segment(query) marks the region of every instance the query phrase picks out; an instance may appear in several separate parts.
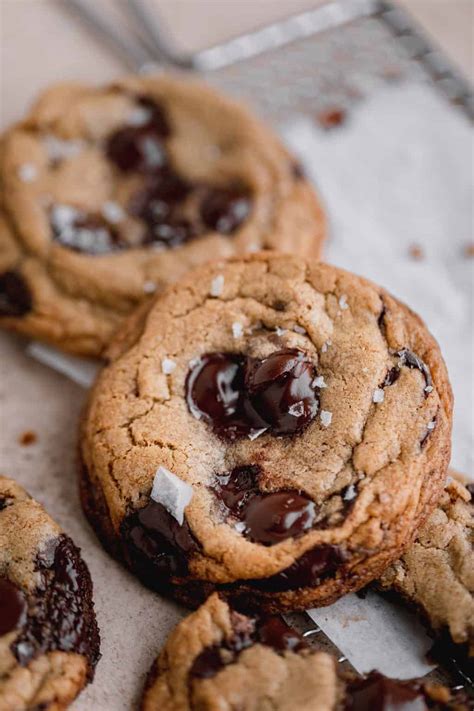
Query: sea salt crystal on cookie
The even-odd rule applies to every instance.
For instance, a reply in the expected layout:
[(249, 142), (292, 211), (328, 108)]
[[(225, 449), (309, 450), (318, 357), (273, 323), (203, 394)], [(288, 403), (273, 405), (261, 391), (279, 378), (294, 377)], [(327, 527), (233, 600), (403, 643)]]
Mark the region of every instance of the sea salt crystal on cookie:
[(281, 337), (285, 332), (286, 334), (286, 329), (282, 328), (277, 326), (275, 330), (277, 335)]
[(298, 417), (304, 414), (304, 405), (303, 401), (299, 401), (295, 403), (294, 403), (289, 407), (288, 412), (290, 415)]
[(257, 429), (251, 429), (248, 435), (248, 439), (252, 441), (256, 439), (268, 429), (269, 428), (261, 428)]
[(331, 340), (327, 340), (322, 346), (321, 348), (321, 352), (323, 353), (327, 352), (328, 349), (332, 344)]
[(211, 281), (210, 294), (213, 297), (218, 297), (222, 295), (224, 286), (224, 276), (221, 274), (219, 274)]
[(143, 284), (143, 289), (144, 293), (148, 294), (152, 294), (156, 291), (157, 287), (156, 283), (152, 281), (145, 281)]
[(293, 331), (299, 334), (305, 335), (307, 333), (306, 329), (298, 325), (296, 325), (293, 327)]
[(243, 334), (243, 327), (241, 323), (239, 322), (234, 322), (232, 325), (232, 333), (234, 338), (240, 338)]
[(33, 182), (37, 178), (38, 172), (37, 168), (34, 164), (30, 163), (26, 163), (19, 166), (18, 171), (18, 176), (21, 181), (27, 183)]
[(43, 139), (43, 143), (50, 159), (50, 160), (57, 161), (73, 157), (78, 154), (83, 150), (84, 144), (82, 140), (65, 140), (51, 134), (47, 134)]
[(347, 295), (344, 294), (340, 296), (339, 301), (339, 307), (343, 310), (345, 310), (349, 308), (347, 301)]
[(176, 366), (176, 364), (172, 359), (168, 358), (163, 358), (161, 363), (162, 367), (162, 371), (165, 375), (169, 375), (175, 370)]
[(69, 205), (63, 204), (55, 204), (51, 211), (51, 219), (54, 227), (60, 233), (70, 227), (74, 221), (79, 215), (79, 213), (77, 209)]
[(383, 389), (379, 388), (376, 388), (373, 393), (372, 400), (376, 404), (380, 403), (384, 401), (384, 393)]
[(112, 201), (107, 201), (102, 205), (101, 212), (102, 216), (112, 224), (117, 224), (122, 221), (125, 217), (125, 212), (120, 204), (116, 202)]
[(320, 414), (320, 418), (321, 422), (324, 427), (328, 427), (331, 423), (332, 419), (332, 412), (324, 410), (321, 410)]
[(244, 532), (246, 528), (246, 524), (243, 522), (237, 522), (234, 524), (234, 528), (237, 532), (242, 533)]
[(127, 117), (126, 122), (128, 126), (138, 127), (146, 125), (150, 120), (152, 116), (152, 112), (149, 108), (137, 106), (130, 111)]
[(435, 428), (436, 424), (436, 420), (434, 419), (427, 424), (427, 428), (430, 432), (431, 431)]
[(425, 385), (424, 392), (427, 393), (431, 393), (433, 390), (434, 389), (432, 385), (427, 385), (426, 387)]
[(347, 488), (342, 498), (343, 498), (344, 501), (348, 501), (353, 500), (356, 496), (357, 494), (355, 486), (351, 483)]
[(181, 526), (184, 521), (184, 510), (191, 501), (193, 494), (193, 488), (170, 471), (161, 465), (157, 470), (154, 478), (152, 490), (150, 496), (156, 502), (164, 506), (167, 510), (177, 521)]
[(323, 388), (327, 387), (327, 385), (325, 381), (323, 376), (318, 376), (313, 380), (312, 384), (314, 387)]

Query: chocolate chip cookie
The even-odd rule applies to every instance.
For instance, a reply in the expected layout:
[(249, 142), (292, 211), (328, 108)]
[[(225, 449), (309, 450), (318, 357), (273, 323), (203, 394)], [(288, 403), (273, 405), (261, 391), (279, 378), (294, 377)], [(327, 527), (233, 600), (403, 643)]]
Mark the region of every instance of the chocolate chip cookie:
[(0, 153), (1, 202), (0, 233), (0, 324), (79, 354), (100, 356), (122, 318), (145, 299), (185, 273), (191, 267), (209, 260), (270, 248), (318, 258), (326, 224), (318, 199), (299, 167), (270, 130), (241, 107), (202, 84), (174, 77), (129, 77), (101, 89), (69, 84), (54, 87), (41, 96), (25, 119), (4, 135)]
[(263, 253), (200, 268), (166, 291), (141, 318), (135, 318), (94, 387), (82, 429), (82, 500), (87, 516), (109, 550), (122, 559), (148, 585), (195, 606), (214, 590), (271, 611), (307, 608), (328, 603), (376, 578), (400, 555), (441, 495), (450, 451), (452, 396), (440, 349), (419, 318), (380, 287), (334, 267), (278, 253)]
[(416, 539), (401, 558), (384, 572), (380, 581), (382, 589), (398, 592), (411, 605), (420, 610), (431, 628), (437, 635), (437, 641), (432, 654), (446, 663), (446, 656), (453, 657), (470, 677), (474, 685), (474, 505), (469, 488), (456, 481), (451, 481), (443, 493), (437, 507), (417, 534)]
[(195, 612), (182, 621), (171, 634), (149, 674), (142, 701), (142, 711), (216, 711), (222, 709), (245, 711), (340, 711), (391, 711), (425, 711), (429, 708), (468, 711), (468, 702), (462, 695), (458, 696), (445, 687), (417, 681), (401, 681), (390, 679), (375, 671), (366, 677), (339, 673), (337, 661), (330, 654), (312, 649), (304, 639), (277, 616), (248, 617), (230, 608), (218, 595), (214, 594)]
[(92, 585), (89, 572), (77, 548), (37, 502), (31, 499), (25, 491), (11, 479), (0, 476), (0, 711), (51, 710), (61, 711), (69, 705), (85, 685), (92, 680), (95, 666), (99, 658), (99, 636), (92, 599)]

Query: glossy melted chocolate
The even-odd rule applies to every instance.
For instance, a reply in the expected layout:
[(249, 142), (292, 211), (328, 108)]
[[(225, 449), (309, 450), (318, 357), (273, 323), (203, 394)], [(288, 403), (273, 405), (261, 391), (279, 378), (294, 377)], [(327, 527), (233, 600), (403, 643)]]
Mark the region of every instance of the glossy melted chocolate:
[(195, 417), (204, 419), (220, 437), (232, 440), (244, 436), (251, 436), (260, 429), (274, 435), (287, 435), (300, 433), (316, 415), (319, 403), (318, 388), (313, 384), (317, 374), (315, 367), (306, 354), (296, 348), (278, 351), (263, 359), (258, 359), (235, 354), (211, 353), (206, 355), (189, 371), (186, 382), (186, 397), (189, 410)]
[(15, 614), (10, 616), (10, 625), (14, 623), (19, 632), (11, 645), (11, 649), (21, 665), (25, 667), (34, 657), (47, 652), (57, 650), (82, 654), (88, 658), (90, 678), (99, 657), (99, 635), (93, 609), (92, 594), (92, 586), (88, 569), (82, 560), (78, 549), (67, 536), (63, 535), (51, 541), (44, 552), (37, 558), (36, 569), (40, 574), (41, 582), (33, 594), (21, 600), (19, 591), (13, 593), (10, 585), (10, 610), (16, 610)]
[(0, 274), (0, 317), (20, 317), (25, 315), (32, 309), (32, 295), (28, 286), (22, 276), (18, 272), (10, 270)]

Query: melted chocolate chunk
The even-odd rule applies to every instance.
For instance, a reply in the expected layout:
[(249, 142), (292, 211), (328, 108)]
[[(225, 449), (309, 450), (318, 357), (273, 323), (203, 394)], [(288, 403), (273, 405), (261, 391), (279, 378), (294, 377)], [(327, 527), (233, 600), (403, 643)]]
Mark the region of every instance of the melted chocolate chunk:
[(474, 657), (470, 654), (469, 643), (458, 644), (453, 641), (446, 629), (438, 637), (428, 653), (428, 658), (441, 666), (452, 674), (457, 683), (465, 685), (467, 689), (474, 690)]
[(93, 609), (92, 594), (92, 585), (88, 569), (82, 560), (78, 549), (67, 536), (63, 535), (51, 542), (45, 551), (36, 559), (36, 570), (40, 572), (41, 583), (28, 600), (28, 614), (20, 633), (11, 645), (12, 651), (22, 666), (27, 665), (34, 657), (49, 651), (59, 650), (67, 652), (73, 652), (86, 656), (89, 662), (89, 674), (92, 678), (94, 668), (99, 658), (99, 635)]
[(32, 308), (32, 295), (26, 282), (22, 276), (16, 271), (7, 271), (0, 275), (0, 316), (13, 317), (21, 317), (28, 313)]
[(175, 205), (186, 198), (192, 189), (191, 185), (172, 170), (167, 169), (149, 178), (144, 187), (132, 196), (129, 206), (130, 214), (141, 219), (151, 228), (162, 223), (169, 218)]
[(428, 366), (417, 356), (412, 352), (406, 348), (394, 354), (399, 358), (399, 366), (405, 366), (411, 369), (418, 369), (422, 374), (425, 381), (425, 396), (427, 396), (430, 390), (426, 391), (427, 388), (432, 389), (432, 378)]
[(388, 371), (382, 384), (382, 388), (384, 387), (393, 385), (398, 379), (400, 375), (400, 369), (397, 367), (393, 367)]
[(233, 625), (233, 634), (231, 638), (225, 641), (220, 645), (214, 645), (206, 648), (196, 657), (190, 671), (190, 678), (211, 678), (227, 665), (235, 662), (243, 650), (257, 643), (270, 647), (280, 654), (286, 651), (291, 651), (297, 653), (309, 647), (302, 637), (279, 617), (275, 616), (266, 616), (256, 621), (234, 612), (230, 612)]
[(236, 231), (250, 214), (251, 208), (251, 199), (247, 192), (240, 189), (222, 188), (209, 189), (201, 205), (200, 212), (201, 218), (204, 223), (209, 229), (225, 234), (230, 234)]
[(266, 545), (274, 545), (290, 537), (297, 537), (305, 533), (313, 524), (315, 517), (315, 507), (314, 502), (299, 491), (288, 490), (266, 493), (258, 490), (258, 477), (261, 469), (256, 466), (244, 466), (235, 468), (229, 475), (220, 475), (216, 477), (216, 485), (214, 492), (227, 508), (245, 524), (243, 534), (252, 541)]
[(150, 500), (144, 507), (128, 515), (121, 524), (121, 530), (125, 556), (128, 564), (151, 588), (174, 576), (185, 575), (188, 571), (188, 565), (187, 556), (199, 549), (198, 544), (185, 520), (182, 526), (160, 503)]
[(24, 595), (22, 591), (10, 581), (6, 578), (0, 578), (0, 637), (16, 629), (21, 628), (26, 620), (26, 611), (27, 607)]
[(260, 643), (273, 648), (276, 652), (282, 652), (289, 651), (298, 652), (309, 648), (307, 644), (301, 636), (293, 629), (286, 624), (280, 616), (268, 616), (260, 619), (257, 631), (257, 638)]
[(244, 511), (246, 506), (251, 498), (259, 493), (258, 478), (260, 471), (260, 467), (253, 465), (248, 466), (235, 467), (230, 474), (216, 476), (217, 487), (214, 490), (216, 495), (222, 500), (225, 505), (232, 513), (240, 518)]
[(163, 144), (163, 139), (169, 135), (170, 131), (166, 117), (162, 108), (146, 97), (142, 97), (138, 102), (149, 114), (149, 118), (140, 126), (127, 126), (116, 131), (109, 136), (106, 146), (106, 154), (108, 158), (122, 172), (129, 172), (154, 173), (164, 168), (168, 161), (166, 150)]
[(233, 354), (213, 353), (203, 356), (197, 365), (189, 371), (186, 382), (186, 398), (190, 412), (197, 418), (202, 418), (211, 425), (217, 434), (228, 439), (251, 435), (255, 430), (265, 430), (274, 435), (285, 435), (300, 433), (316, 415), (319, 403), (318, 388), (312, 384), (317, 375), (315, 367), (304, 353), (295, 348), (275, 352), (262, 360)]
[(297, 537), (302, 535), (312, 526), (315, 516), (315, 506), (313, 501), (296, 491), (281, 491), (267, 494), (263, 493), (253, 496), (245, 509), (244, 520), (246, 527), (245, 534), (250, 540), (267, 545), (274, 545), (290, 537)]
[(292, 169), (292, 174), (295, 179), (297, 181), (305, 179), (306, 177), (305, 171), (301, 163), (297, 161), (293, 161), (291, 169)]
[(98, 215), (88, 214), (69, 206), (56, 206), (51, 212), (50, 220), (54, 239), (62, 245), (74, 251), (96, 255), (104, 254), (125, 246), (121, 241), (117, 231), (105, 219)]
[(308, 551), (286, 569), (270, 577), (251, 581), (251, 587), (270, 592), (279, 592), (307, 587), (315, 587), (323, 580), (336, 572), (340, 566), (348, 560), (348, 553), (338, 545), (322, 544)]
[(346, 703), (347, 711), (394, 711), (424, 711), (428, 709), (422, 687), (417, 682), (393, 680), (386, 677), (378, 672), (372, 672), (368, 677), (355, 681), (349, 686)]

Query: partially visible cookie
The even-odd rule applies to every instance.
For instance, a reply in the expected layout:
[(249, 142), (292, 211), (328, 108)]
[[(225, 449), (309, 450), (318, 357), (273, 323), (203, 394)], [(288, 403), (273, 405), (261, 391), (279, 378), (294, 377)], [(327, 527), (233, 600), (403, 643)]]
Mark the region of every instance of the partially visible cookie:
[(0, 476), (0, 711), (58, 711), (67, 708), (84, 686), (92, 680), (99, 655), (100, 639), (94, 611), (90, 574), (77, 548), (39, 504), (11, 479)]
[(429, 708), (468, 711), (468, 703), (445, 687), (425, 683), (421, 680), (398, 682), (375, 671), (365, 678), (339, 673), (335, 658), (313, 648), (280, 617), (249, 617), (233, 610), (215, 593), (195, 612), (183, 620), (171, 634), (149, 673), (142, 700), (141, 711), (307, 711), (412, 711), (424, 711)]
[(111, 364), (103, 370), (91, 394), (82, 429), (81, 491), (84, 509), (103, 543), (148, 585), (195, 607), (214, 590), (270, 611), (303, 609), (328, 603), (380, 576), (384, 568), (399, 557), (435, 504), (443, 488), (450, 449), (451, 390), (439, 348), (419, 318), (380, 287), (335, 267), (275, 253), (263, 253), (197, 269), (156, 300), (149, 310), (134, 318), (111, 351)]
[(270, 248), (318, 258), (325, 233), (325, 219), (318, 199), (300, 168), (272, 132), (243, 108), (201, 83), (161, 75), (128, 77), (102, 88), (68, 84), (51, 87), (37, 101), (26, 118), (3, 136), (0, 157), (0, 324), (79, 354), (100, 356), (122, 319), (144, 300), (184, 274), (191, 267), (209, 260)]
[(453, 651), (460, 657), (471, 657), (471, 675), (474, 680), (474, 505), (470, 489), (454, 479), (446, 487), (437, 507), (416, 535), (416, 539), (400, 559), (386, 570), (379, 581), (382, 589), (398, 592), (410, 604), (420, 610), (432, 629), (439, 635), (447, 632), (458, 649)]

